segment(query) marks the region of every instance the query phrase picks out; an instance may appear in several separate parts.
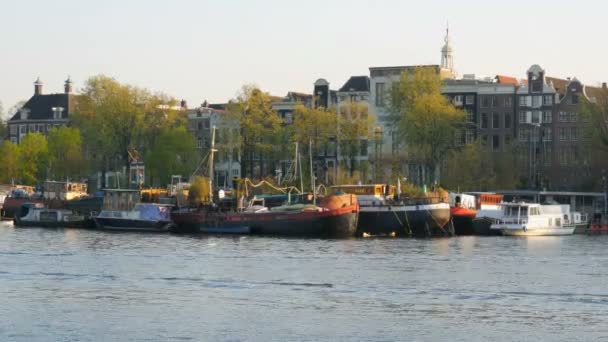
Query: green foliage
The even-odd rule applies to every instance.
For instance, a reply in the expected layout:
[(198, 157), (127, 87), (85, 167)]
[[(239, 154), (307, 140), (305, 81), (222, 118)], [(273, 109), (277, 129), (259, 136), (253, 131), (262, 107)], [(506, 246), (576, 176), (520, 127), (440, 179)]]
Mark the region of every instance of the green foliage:
[(188, 195), (188, 199), (191, 206), (197, 206), (201, 204), (206, 203), (210, 201), (209, 196), (209, 186), (208, 179), (203, 177), (197, 176), (191, 184), (189, 190)]
[(67, 179), (74, 179), (78, 177), (87, 175), (87, 167), (83, 162), (82, 147), (82, 138), (79, 130), (69, 127), (52, 128), (48, 133), (48, 139), (49, 161), (50, 166), (49, 171), (49, 178), (60, 181)]
[(18, 145), (14, 144), (10, 141), (6, 140), (0, 146), (0, 181), (3, 183), (10, 183), (18, 178), (19, 174), (19, 149)]
[(409, 157), (425, 165), (429, 174), (435, 173), (435, 180), (440, 181), (439, 165), (454, 147), (455, 135), (459, 126), (464, 120), (464, 113), (452, 106), (441, 92), (442, 84), (440, 77), (434, 70), (421, 68), (415, 71), (413, 75), (402, 73), (400, 81), (391, 88), (390, 97), (390, 107), (392, 120), (396, 127), (400, 139), (406, 143)]
[[(237, 98), (229, 103), (228, 108), (231, 118), (240, 124), (241, 132), (242, 156), (242, 175), (250, 174), (254, 175), (254, 160), (259, 160), (259, 175), (264, 174), (265, 160), (276, 160), (283, 150), (282, 147), (285, 142), (279, 138), (283, 137), (282, 130), (282, 120), (272, 108), (272, 100), (269, 94), (265, 93), (255, 86), (244, 86)], [(244, 171), (249, 167), (249, 173)]]
[(147, 169), (148, 175), (158, 180), (158, 185), (165, 186), (170, 180), (170, 176), (178, 174), (183, 175), (190, 174), (194, 169), (199, 158), (196, 150), (196, 146), (194, 138), (191, 133), (187, 131), (185, 127), (181, 126), (176, 128), (167, 128), (160, 133), (146, 159)]
[(48, 164), (49, 154), (47, 140), (45, 136), (39, 133), (27, 133), (21, 140), (19, 147), (18, 171), (22, 183), (28, 185), (34, 185), (37, 181), (41, 181), (45, 179)]

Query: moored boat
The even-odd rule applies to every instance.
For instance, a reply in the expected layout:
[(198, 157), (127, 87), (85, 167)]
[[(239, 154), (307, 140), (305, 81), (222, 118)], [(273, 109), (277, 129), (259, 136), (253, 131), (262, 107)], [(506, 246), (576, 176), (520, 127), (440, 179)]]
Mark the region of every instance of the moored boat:
[(153, 232), (168, 232), (172, 229), (173, 224), (170, 218), (170, 206), (162, 204), (146, 203), (139, 203), (140, 198), (140, 194), (139, 190), (118, 189), (119, 190), (105, 190), (103, 210), (94, 219), (97, 228), (105, 230), (130, 231)]
[(477, 214), (475, 197), (471, 195), (459, 193), (450, 193), (449, 195), (450, 211), (452, 223), (454, 227), (455, 235), (473, 235), (475, 232), (473, 228), (473, 220)]
[(475, 218), (472, 220), (472, 224), (474, 235), (487, 236), (494, 236), (501, 235), (500, 231), (491, 229), (492, 224), (496, 223), (503, 215), (501, 204), (503, 199), (503, 195), (497, 194), (480, 194), (477, 200), (477, 210)]
[(18, 227), (34, 227), (57, 228), (84, 228), (92, 226), (93, 222), (83, 215), (76, 214), (70, 210), (62, 209), (52, 209), (46, 208), (42, 203), (25, 203), (15, 215), (14, 220), (14, 225)]
[(520, 203), (502, 203), (503, 216), (495, 223), (491, 227), (492, 230), (499, 230), (503, 235), (512, 236), (551, 236), (572, 235), (575, 229), (575, 225), (569, 205), (544, 205), (533, 203)]
[(343, 192), (357, 195), (360, 207), (357, 234), (361, 236), (408, 236), (412, 235), (425, 237), (453, 235), (453, 231), (449, 230), (448, 224), (450, 220), (450, 204), (442, 202), (440, 198), (405, 198), (399, 199), (395, 198), (395, 187), (384, 184), (373, 184), (371, 185), (344, 185), (331, 187), (332, 192)]
[(270, 210), (258, 204), (254, 209), (232, 212), (222, 212), (214, 211), (211, 206), (193, 210), (173, 212), (171, 216), (178, 230), (205, 233), (220, 233), (245, 234), (249, 233), (264, 235), (311, 237), (330, 238), (355, 237), (359, 209), (356, 196), (341, 194), (322, 197), (319, 206), (282, 206)]

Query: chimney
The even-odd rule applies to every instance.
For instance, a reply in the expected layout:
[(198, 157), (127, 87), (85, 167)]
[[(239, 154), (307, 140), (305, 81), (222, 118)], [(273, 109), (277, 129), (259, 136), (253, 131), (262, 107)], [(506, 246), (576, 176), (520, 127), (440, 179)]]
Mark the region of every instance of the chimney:
[(42, 95), (43, 91), (43, 84), (39, 77), (38, 77), (34, 83), (35, 88), (35, 92), (34, 95)]
[(73, 90), (72, 83), (70, 76), (68, 76), (68, 77), (64, 84), (64, 88), (65, 94), (71, 94)]

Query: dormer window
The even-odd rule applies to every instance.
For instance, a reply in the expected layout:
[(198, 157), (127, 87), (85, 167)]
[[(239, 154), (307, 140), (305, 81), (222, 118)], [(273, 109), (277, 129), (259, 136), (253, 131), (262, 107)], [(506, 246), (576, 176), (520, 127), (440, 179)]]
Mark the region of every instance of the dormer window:
[(29, 110), (27, 108), (24, 108), (20, 109), (20, 114), (21, 120), (28, 120), (29, 114)]
[(58, 120), (58, 119), (62, 119), (62, 113), (64, 109), (65, 108), (59, 107), (52, 107), (53, 115), (53, 119)]

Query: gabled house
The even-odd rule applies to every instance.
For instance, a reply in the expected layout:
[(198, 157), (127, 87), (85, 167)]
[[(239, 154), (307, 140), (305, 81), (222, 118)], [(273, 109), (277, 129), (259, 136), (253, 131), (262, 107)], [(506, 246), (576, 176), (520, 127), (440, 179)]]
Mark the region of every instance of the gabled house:
[(39, 78), (34, 83), (34, 95), (7, 121), (8, 131), (8, 138), (14, 143), (19, 143), (24, 136), (28, 133), (38, 132), (46, 135), (51, 128), (67, 125), (70, 115), (74, 112), (78, 98), (78, 95), (73, 94), (73, 84), (69, 77), (64, 84), (64, 93), (52, 94), (43, 94), (43, 84)]

